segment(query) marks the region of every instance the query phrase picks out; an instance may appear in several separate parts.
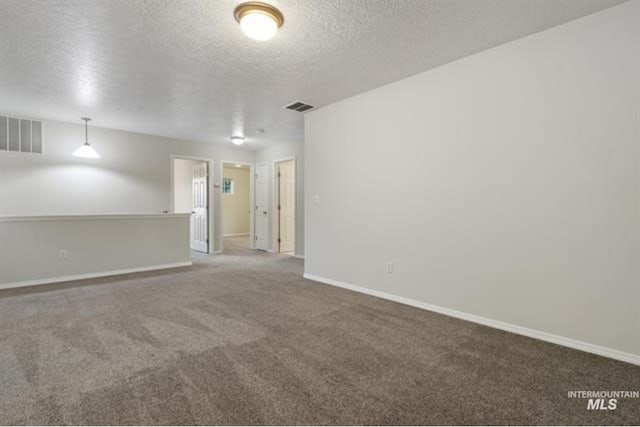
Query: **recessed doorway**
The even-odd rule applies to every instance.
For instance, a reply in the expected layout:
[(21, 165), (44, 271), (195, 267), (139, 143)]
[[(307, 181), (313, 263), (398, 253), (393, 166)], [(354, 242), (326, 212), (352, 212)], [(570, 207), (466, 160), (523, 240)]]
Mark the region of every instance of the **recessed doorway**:
[(248, 163), (222, 162), (222, 175), (220, 183), (222, 228), (222, 246), (223, 252), (240, 252), (254, 248), (253, 235), (253, 223), (252, 196), (253, 186), (252, 182), (253, 172), (253, 165)]
[(211, 220), (210, 177), (213, 163), (211, 159), (172, 155), (171, 160), (171, 175), (172, 179), (171, 196), (172, 213), (191, 213), (190, 226), (190, 246), (193, 251), (205, 253), (213, 253), (210, 222)]

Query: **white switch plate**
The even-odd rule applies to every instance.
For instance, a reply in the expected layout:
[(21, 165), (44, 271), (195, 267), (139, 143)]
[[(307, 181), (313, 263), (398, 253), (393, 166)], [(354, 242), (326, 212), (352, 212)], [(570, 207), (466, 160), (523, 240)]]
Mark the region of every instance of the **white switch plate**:
[(67, 259), (68, 257), (68, 251), (66, 250), (60, 250), (58, 254), (58, 259)]
[(321, 202), (320, 201), (320, 197), (317, 193), (314, 198), (314, 202), (317, 203)]
[(386, 271), (388, 273), (393, 273), (393, 270), (394, 266), (392, 261), (387, 262)]

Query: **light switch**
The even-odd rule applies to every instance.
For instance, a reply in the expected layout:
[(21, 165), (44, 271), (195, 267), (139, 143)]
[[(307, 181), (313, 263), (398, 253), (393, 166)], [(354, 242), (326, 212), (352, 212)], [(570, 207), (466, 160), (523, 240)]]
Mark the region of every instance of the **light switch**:
[(392, 261), (389, 261), (387, 264), (386, 268), (386, 272), (389, 273), (393, 273), (394, 265)]

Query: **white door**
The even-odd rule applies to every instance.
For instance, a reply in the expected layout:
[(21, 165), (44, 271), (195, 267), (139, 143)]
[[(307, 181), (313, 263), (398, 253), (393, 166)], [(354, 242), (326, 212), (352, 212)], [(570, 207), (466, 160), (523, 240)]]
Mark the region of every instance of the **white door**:
[(208, 168), (206, 162), (196, 164), (192, 168), (192, 204), (191, 227), (191, 249), (202, 252), (208, 253)]
[(278, 176), (279, 186), (278, 190), (279, 196), (279, 202), (278, 206), (279, 212), (279, 252), (289, 252), (294, 251), (295, 247), (295, 168), (294, 161), (287, 161), (278, 164)]
[(268, 250), (268, 226), (269, 222), (268, 205), (268, 164), (260, 164), (256, 166), (255, 187), (255, 249)]

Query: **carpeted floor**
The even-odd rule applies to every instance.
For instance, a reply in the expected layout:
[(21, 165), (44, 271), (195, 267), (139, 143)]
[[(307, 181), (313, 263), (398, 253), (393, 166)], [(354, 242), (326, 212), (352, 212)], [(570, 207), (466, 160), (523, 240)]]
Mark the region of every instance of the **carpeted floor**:
[(616, 411), (587, 411), (585, 400), (567, 399), (568, 390), (640, 390), (640, 368), (402, 305), (302, 279), (302, 261), (288, 256), (252, 252), (230, 241), (224, 255), (197, 257), (193, 267), (5, 291), (0, 291), (0, 424), (507, 424), (640, 424), (640, 399), (621, 400)]
[[(239, 236), (235, 237), (224, 237), (224, 252), (233, 254), (234, 253), (242, 253), (240, 252), (246, 253), (245, 249), (249, 249), (249, 236)], [(249, 254), (253, 254), (250, 251)]]

